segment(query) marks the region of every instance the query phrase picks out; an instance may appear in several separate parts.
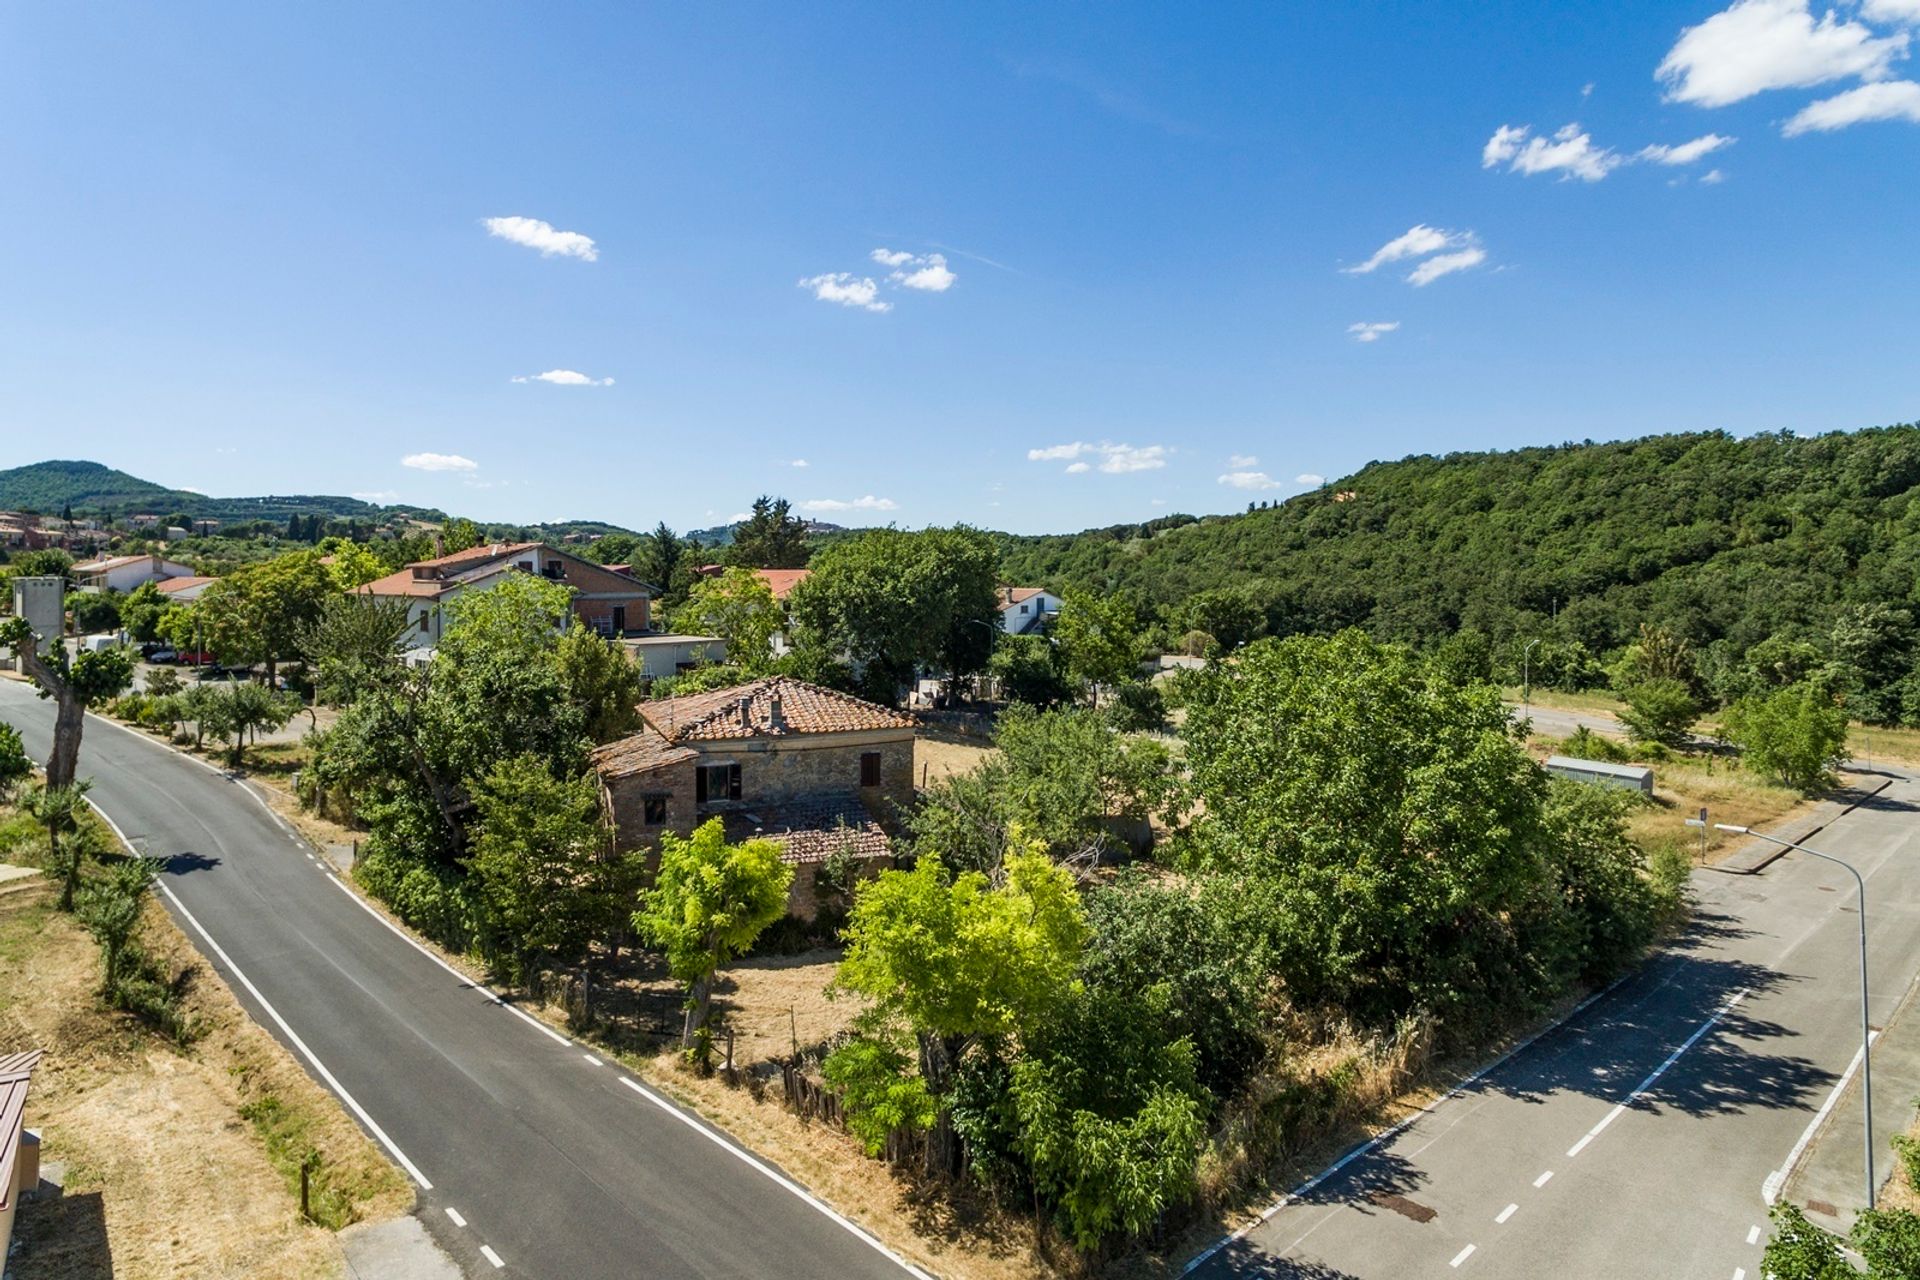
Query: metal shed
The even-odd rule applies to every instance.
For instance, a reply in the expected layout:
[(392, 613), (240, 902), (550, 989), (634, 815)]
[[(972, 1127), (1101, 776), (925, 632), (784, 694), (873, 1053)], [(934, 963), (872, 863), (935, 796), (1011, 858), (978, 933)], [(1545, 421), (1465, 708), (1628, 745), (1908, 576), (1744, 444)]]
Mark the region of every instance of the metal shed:
[(1654, 776), (1652, 768), (1647, 766), (1618, 764), (1556, 755), (1546, 761), (1546, 769), (1551, 774), (1577, 782), (1638, 790), (1650, 795), (1654, 792)]

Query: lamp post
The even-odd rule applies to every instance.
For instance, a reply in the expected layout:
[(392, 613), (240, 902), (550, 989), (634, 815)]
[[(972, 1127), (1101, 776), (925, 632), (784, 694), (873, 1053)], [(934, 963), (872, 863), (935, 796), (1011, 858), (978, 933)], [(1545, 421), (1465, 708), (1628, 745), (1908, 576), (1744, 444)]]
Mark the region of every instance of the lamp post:
[(1870, 1210), (1876, 1206), (1876, 1184), (1874, 1173), (1873, 1117), (1871, 1091), (1870, 1025), (1867, 955), (1866, 896), (1864, 879), (1852, 865), (1840, 859), (1797, 843), (1755, 831), (1745, 826), (1715, 823), (1718, 830), (1758, 838), (1783, 847), (1797, 850), (1843, 867), (1855, 878), (1858, 889), (1860, 925), (1860, 987), (1862, 1038), (1861, 1058), (1863, 1095), (1865, 1107), (1864, 1161), (1866, 1184), (1866, 1206)]

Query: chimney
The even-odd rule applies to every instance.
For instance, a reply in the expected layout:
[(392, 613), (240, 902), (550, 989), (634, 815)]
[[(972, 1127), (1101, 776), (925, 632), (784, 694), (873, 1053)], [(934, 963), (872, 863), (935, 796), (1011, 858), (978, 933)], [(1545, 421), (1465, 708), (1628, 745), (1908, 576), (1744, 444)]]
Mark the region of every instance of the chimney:
[(751, 696), (741, 696), (738, 705), (742, 726), (750, 728), (751, 724), (750, 710), (752, 701)]
[(776, 692), (771, 694), (769, 702), (769, 717), (771, 730), (776, 733), (784, 731), (785, 725), (781, 695)]

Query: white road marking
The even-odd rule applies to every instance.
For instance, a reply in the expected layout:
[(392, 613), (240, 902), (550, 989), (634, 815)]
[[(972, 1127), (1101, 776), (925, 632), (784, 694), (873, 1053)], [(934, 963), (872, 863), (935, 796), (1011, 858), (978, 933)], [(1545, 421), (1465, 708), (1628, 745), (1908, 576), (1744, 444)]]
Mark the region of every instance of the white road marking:
[(1746, 1239), (1746, 1243), (1751, 1246), (1758, 1243), (1762, 1229), (1757, 1225), (1750, 1226)]
[[(1802, 1133), (1782, 1165), (1765, 1179), (1762, 1190), (1764, 1202), (1770, 1205), (1775, 1203), (1787, 1178), (1798, 1162), (1817, 1131), (1837, 1103), (1861, 1064), (1866, 1048), (1857, 1049), (1848, 1067)], [(1876, 1030), (1868, 1034), (1868, 1045), (1879, 1037), (1880, 1032)]]
[(1725, 1016), (1748, 992), (1743, 988), (1722, 1004), (1709, 1019), (1700, 1026), (1636, 1087), (1621, 1103), (1617, 1104), (1567, 1152), (1569, 1158), (1574, 1157), (1657, 1082), (1659, 1078)]
[(489, 1246), (483, 1244), (479, 1247), (481, 1252), (494, 1268), (499, 1269), (505, 1266), (503, 1259)]
[(584, 1053), (583, 1056), (588, 1063), (595, 1066), (599, 1066), (603, 1065), (602, 1060), (590, 1053)]
[(467, 1222), (459, 1212), (450, 1206), (445, 1208), (446, 1214), (456, 1227), (464, 1228), (467, 1226)]
[(571, 1041), (506, 1001), (484, 984), (476, 981), (455, 968), (400, 928), (365, 901), (338, 877), (328, 872), (328, 877), (348, 898), (400, 938), (434, 963), (485, 996), (490, 1001), (505, 1008), (548, 1037), (563, 1045), (571, 1045)]
[(1497, 1215), (1495, 1219), (1496, 1224), (1505, 1224), (1518, 1209), (1517, 1203), (1511, 1203)]
[(1737, 1267), (1733, 1274), (1732, 1280), (1745, 1280), (1746, 1273), (1744, 1269)]
[[(340, 1083), (246, 975), (230, 958), (167, 884), (161, 880), (157, 885), (179, 913), (205, 941), (220, 961), (241, 983), (306, 1059), (322, 1079), (348, 1106), (422, 1189), (432, 1189), (432, 1184), (355, 1098)], [(90, 803), (130, 851), (134, 848), (119, 826), (90, 798)]]
[(1374, 1137), (1355, 1146), (1330, 1165), (1269, 1205), (1252, 1221), (1222, 1237), (1189, 1260), (1180, 1271), (1183, 1276), (1196, 1270), (1224, 1248), (1245, 1236), (1367, 1152), (1391, 1142), (1408, 1129), (1449, 1101), (1465, 1093), (1472, 1085), (1503, 1066), (1543, 1037), (1565, 1026), (1586, 1009), (1628, 980), (1623, 976), (1582, 1000), (1557, 1021), (1527, 1037), (1487, 1064), (1464, 1078), (1444, 1094)]
[(834, 1209), (786, 1176), (658, 1094), (630, 1077), (619, 1076), (620, 1083), (639, 1094), (664, 1112), (759, 1172), (824, 1215), (836, 1222), (857, 1238), (919, 1280), (934, 1280), (930, 1275), (898, 1255), (861, 1226)]
[(1553, 1171), (1549, 1170), (1544, 1172), (1535, 1179), (1532, 1185), (1537, 1189), (1543, 1187), (1554, 1175)]
[(1457, 1268), (1463, 1264), (1476, 1250), (1476, 1245), (1469, 1243), (1449, 1263), (1450, 1267)]

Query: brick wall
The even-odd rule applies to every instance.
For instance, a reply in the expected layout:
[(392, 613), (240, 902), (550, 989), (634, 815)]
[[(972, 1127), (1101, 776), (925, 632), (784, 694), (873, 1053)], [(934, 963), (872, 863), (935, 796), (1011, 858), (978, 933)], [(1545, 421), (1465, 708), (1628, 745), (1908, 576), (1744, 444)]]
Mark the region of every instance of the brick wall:
[[(794, 865), (794, 874), (789, 889), (787, 913), (801, 920), (811, 922), (818, 916), (819, 908), (816, 878), (825, 863), (814, 862)], [(877, 857), (862, 860), (857, 866), (857, 876), (861, 880), (871, 879), (894, 865), (893, 857)]]
[[(603, 795), (615, 827), (616, 849), (654, 848), (662, 831), (684, 836), (690, 835), (696, 826), (695, 786), (692, 762), (680, 762), (645, 773), (608, 780), (603, 783)], [(667, 823), (651, 827), (645, 822), (644, 797), (659, 793), (668, 795)]]
[[(897, 736), (882, 740), (826, 740), (803, 737), (732, 742), (694, 742), (687, 744), (703, 752), (703, 761), (715, 763), (734, 761), (741, 765), (741, 799), (738, 807), (786, 802), (824, 795), (858, 793), (878, 820), (889, 823), (913, 795), (913, 733), (903, 729)], [(881, 785), (876, 788), (861, 788), (861, 755), (877, 751), (881, 756)]]
[(644, 631), (650, 629), (649, 599), (644, 593), (625, 598), (593, 599), (578, 597), (572, 602), (575, 615), (592, 627), (602, 627), (610, 625), (615, 607), (624, 606), (626, 612), (625, 625), (627, 631)]

